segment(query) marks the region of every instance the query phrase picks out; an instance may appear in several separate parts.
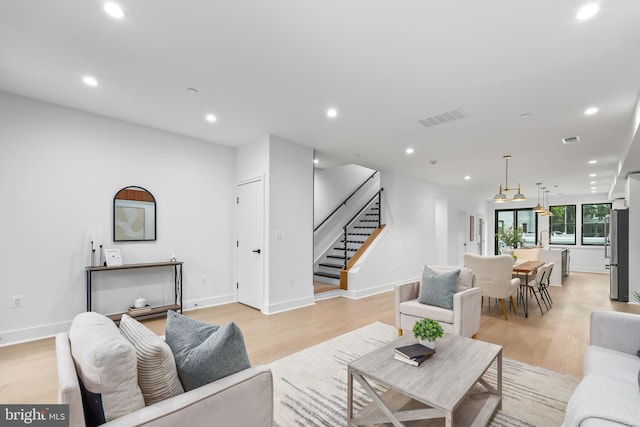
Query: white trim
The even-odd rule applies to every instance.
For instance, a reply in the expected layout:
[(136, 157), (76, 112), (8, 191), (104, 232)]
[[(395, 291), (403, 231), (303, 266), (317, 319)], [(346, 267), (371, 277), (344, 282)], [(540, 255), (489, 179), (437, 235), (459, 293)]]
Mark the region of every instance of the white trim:
[(183, 301), (183, 311), (190, 311), (197, 310), (202, 308), (222, 305), (237, 302), (235, 293), (220, 296), (212, 297), (208, 298), (198, 299), (187, 301)]
[(308, 306), (314, 305), (315, 303), (313, 296), (311, 297), (306, 297), (295, 300), (288, 301), (274, 304), (270, 304), (266, 305), (264, 310), (262, 310), (263, 313), (268, 315), (296, 309)]
[(32, 341), (48, 338), (52, 337), (59, 333), (69, 331), (71, 324), (71, 320), (54, 323), (7, 331), (3, 331), (0, 343), (0, 347)]

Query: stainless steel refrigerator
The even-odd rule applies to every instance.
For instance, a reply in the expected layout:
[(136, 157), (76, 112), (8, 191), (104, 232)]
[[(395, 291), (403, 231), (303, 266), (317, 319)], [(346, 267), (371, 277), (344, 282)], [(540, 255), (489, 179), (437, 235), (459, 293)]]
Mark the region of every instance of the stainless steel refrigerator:
[(627, 209), (620, 210), (612, 210), (610, 214), (605, 219), (605, 258), (609, 260), (608, 267), (610, 271), (610, 299), (617, 300), (623, 302), (629, 302), (629, 214)]

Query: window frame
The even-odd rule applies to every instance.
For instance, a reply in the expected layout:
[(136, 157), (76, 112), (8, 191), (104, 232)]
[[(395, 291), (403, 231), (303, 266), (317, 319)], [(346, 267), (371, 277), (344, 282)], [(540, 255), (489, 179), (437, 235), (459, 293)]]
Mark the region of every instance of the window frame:
[(585, 224), (584, 220), (585, 220), (584, 212), (585, 206), (608, 205), (609, 209), (609, 214), (612, 209), (612, 203), (608, 202), (602, 202), (600, 203), (585, 203), (581, 204), (581, 245), (586, 246), (604, 246), (606, 236), (604, 236), (604, 215), (602, 218), (602, 222), (592, 223), (586, 224), (589, 225), (598, 224), (602, 224), (603, 234), (603, 243), (585, 243)]
[[(574, 233), (573, 243), (555, 242), (551, 241), (552, 237), (551, 233), (553, 228), (552, 225), (552, 217), (550, 217), (549, 224), (549, 245), (568, 245), (573, 246), (577, 245), (577, 228), (578, 224), (577, 213), (578, 213), (576, 204), (565, 204), (561, 205), (553, 205), (549, 206), (550, 212), (554, 208), (563, 207), (565, 208), (569, 207), (573, 207), (574, 211), (574, 215), (575, 221), (573, 224), (574, 229)], [(566, 221), (565, 224), (566, 226)]]
[(518, 212), (523, 211), (532, 212), (534, 220), (535, 227), (534, 240), (534, 247), (538, 244), (539, 223), (537, 214), (532, 208), (518, 208), (496, 209), (494, 211), (494, 254), (497, 255), (499, 254), (499, 242), (497, 236), (499, 229), (499, 222), (503, 222), (502, 220), (498, 221), (499, 213), (502, 212), (507, 212), (509, 211), (515, 214), (514, 220), (514, 224), (518, 225)]

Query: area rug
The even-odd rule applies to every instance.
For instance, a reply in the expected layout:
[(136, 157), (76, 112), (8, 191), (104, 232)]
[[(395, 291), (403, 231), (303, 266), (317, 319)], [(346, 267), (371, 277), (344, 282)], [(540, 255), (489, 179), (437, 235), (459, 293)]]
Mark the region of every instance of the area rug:
[[(276, 361), (270, 365), (274, 379), (275, 427), (305, 426), (325, 426), (329, 427), (346, 426), (347, 400), (347, 363), (388, 343), (397, 338), (397, 330), (392, 326), (376, 322)], [(578, 378), (503, 358), (503, 408), (494, 416), (491, 425), (496, 427), (507, 426), (561, 426), (567, 401), (578, 384)], [(354, 382), (355, 409), (359, 410), (371, 401), (358, 384)], [(491, 367), (487, 374), (495, 376), (495, 372)]]

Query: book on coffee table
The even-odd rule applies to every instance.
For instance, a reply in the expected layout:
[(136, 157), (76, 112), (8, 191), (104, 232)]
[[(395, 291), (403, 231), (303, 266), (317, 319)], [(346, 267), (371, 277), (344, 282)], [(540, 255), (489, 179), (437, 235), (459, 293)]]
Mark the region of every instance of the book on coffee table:
[(413, 358), (407, 358), (401, 355), (396, 353), (395, 355), (394, 353), (394, 359), (410, 365), (417, 366), (419, 366), (427, 360), (433, 353), (427, 356), (420, 356)]
[(408, 345), (395, 348), (395, 353), (400, 356), (409, 359), (413, 359), (419, 357), (428, 357), (435, 353), (435, 350), (429, 348), (419, 343)]

